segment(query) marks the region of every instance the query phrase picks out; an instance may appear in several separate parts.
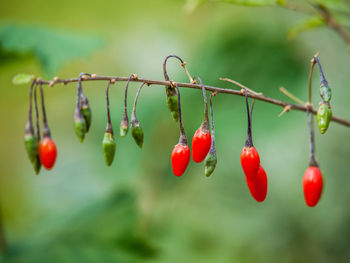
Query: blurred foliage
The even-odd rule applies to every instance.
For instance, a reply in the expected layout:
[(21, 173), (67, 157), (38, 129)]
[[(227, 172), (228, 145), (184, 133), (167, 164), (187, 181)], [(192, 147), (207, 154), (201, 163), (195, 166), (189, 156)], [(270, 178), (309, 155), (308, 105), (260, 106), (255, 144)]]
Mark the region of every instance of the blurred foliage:
[[(237, 89), (233, 85), (220, 81), (218, 77), (229, 77), (271, 97), (288, 100), (278, 89), (283, 86), (302, 99), (306, 99), (309, 58), (318, 50), (327, 79), (333, 88), (332, 109), (335, 115), (348, 116), (350, 95), (348, 91), (350, 59), (345, 44), (329, 30), (322, 29), (303, 34), (297, 39), (287, 41), (285, 32), (296, 22), (305, 19), (304, 15), (273, 7), (256, 8), (199, 1), (202, 5), (190, 14), (183, 14), (184, 1), (103, 1), (93, 6), (81, 1), (13, 1), (4, 3), (0, 11), (1, 23), (0, 76), (0, 116), (3, 122), (0, 132), (0, 203), (7, 249), (2, 262), (195, 262), (346, 262), (350, 256), (350, 228), (348, 163), (349, 145), (343, 142), (349, 139), (349, 130), (332, 122), (326, 135), (316, 134), (317, 155), (325, 182), (323, 197), (318, 206), (310, 210), (305, 204), (302, 191), (302, 177), (308, 163), (308, 138), (306, 118), (303, 113), (291, 112), (277, 118), (282, 108), (256, 101), (253, 117), (253, 138), (268, 176), (268, 194), (265, 203), (257, 204), (250, 195), (240, 166), (239, 155), (246, 136), (246, 115), (244, 101), (241, 97), (220, 94), (213, 99), (218, 165), (210, 178), (205, 178), (203, 165), (190, 162), (187, 172), (179, 179), (171, 171), (170, 154), (179, 137), (178, 123), (173, 122), (166, 104), (164, 87), (145, 86), (138, 102), (138, 116), (146, 138), (141, 151), (129, 134), (125, 139), (116, 135), (117, 147), (115, 159), (111, 167), (106, 167), (101, 147), (106, 121), (105, 83), (84, 82), (84, 90), (92, 109), (92, 126), (83, 144), (76, 139), (73, 127), (76, 84), (47, 88), (45, 100), (50, 128), (58, 147), (58, 158), (55, 168), (35, 176), (24, 150), (23, 135), (27, 113), (28, 87), (11, 85), (12, 77), (19, 72), (28, 72), (40, 76), (48, 69), (62, 77), (75, 77), (81, 72), (126, 76), (136, 72), (140, 77), (162, 79), (162, 62), (166, 55), (177, 54), (186, 60), (190, 73), (201, 77), (205, 84)], [(203, 120), (203, 104), (201, 91), (183, 88), (181, 92), (184, 125), (189, 141)], [(111, 116), (114, 128), (119, 126), (123, 111), (124, 83), (117, 83), (110, 88)], [(168, 72), (174, 81), (187, 81), (182, 69), (176, 61), (169, 61)], [(96, 31), (106, 41), (103, 47), (88, 41)], [(132, 105), (138, 84), (130, 83), (128, 105)], [(314, 76), (314, 105), (319, 102), (318, 77)], [(11, 47), (3, 42), (4, 28)], [(29, 33), (45, 35), (39, 39)], [(19, 22), (10, 27), (8, 20)], [(98, 48), (98, 54), (90, 55)]]
[(46, 27), (35, 26), (37, 27), (35, 27), (10, 24), (0, 26), (0, 40), (4, 51), (22, 54), (31, 53), (35, 55), (43, 67), (44, 73), (53, 74), (62, 66), (71, 60), (88, 55), (93, 51), (101, 47), (102, 42), (101, 39), (91, 36), (86, 36), (78, 34)]

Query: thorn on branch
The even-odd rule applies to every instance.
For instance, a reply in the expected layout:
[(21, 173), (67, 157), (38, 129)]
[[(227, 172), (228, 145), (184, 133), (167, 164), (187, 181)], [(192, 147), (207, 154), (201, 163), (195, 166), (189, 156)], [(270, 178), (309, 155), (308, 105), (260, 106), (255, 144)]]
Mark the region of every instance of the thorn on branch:
[(291, 106), (290, 105), (286, 105), (283, 109), (282, 112), (277, 116), (280, 117), (285, 113), (290, 111), (291, 110)]

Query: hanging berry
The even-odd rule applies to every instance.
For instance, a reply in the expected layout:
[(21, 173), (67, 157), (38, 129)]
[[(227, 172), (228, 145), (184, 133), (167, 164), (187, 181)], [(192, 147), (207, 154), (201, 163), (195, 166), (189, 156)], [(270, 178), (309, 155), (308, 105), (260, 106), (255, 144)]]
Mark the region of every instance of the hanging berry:
[(86, 134), (89, 130), (91, 125), (92, 119), (92, 113), (91, 109), (89, 105), (89, 101), (88, 100), (84, 93), (81, 93), (81, 111), (86, 123)]
[(304, 195), (306, 204), (310, 207), (316, 206), (320, 199), (322, 192), (323, 185), (323, 181), (321, 172), (319, 168), (315, 166), (311, 166), (304, 172), (303, 183)]
[(127, 134), (129, 127), (129, 122), (127, 112), (127, 95), (128, 87), (129, 83), (132, 78), (136, 78), (136, 76), (137, 75), (133, 74), (129, 76), (126, 86), (125, 90), (124, 105), (124, 110), (121, 123), (120, 126), (120, 135), (121, 137), (125, 137)]
[[(173, 119), (177, 122), (179, 119), (178, 100), (175, 88), (171, 85), (167, 86), (166, 87), (166, 99), (168, 107), (172, 115)], [(165, 58), (165, 59), (163, 63), (163, 70), (164, 76), (166, 81), (170, 81), (170, 79), (167, 73), (166, 66), (167, 62), (169, 58), (174, 58), (178, 59), (181, 63), (181, 65), (184, 69), (190, 80), (192, 83), (192, 79), (186, 68), (186, 62), (185, 62), (179, 57), (175, 55), (170, 55)]]
[(137, 145), (141, 148), (142, 148), (144, 138), (144, 134), (142, 129), (136, 116), (136, 106), (138, 98), (142, 88), (145, 84), (146, 83), (142, 83), (137, 92), (135, 98), (132, 112), (131, 121), (131, 133)]
[(214, 123), (213, 114), (212, 97), (216, 95), (215, 93), (211, 93), (210, 96), (210, 101), (211, 121), (211, 145), (210, 150), (208, 154), (205, 159), (205, 175), (208, 177), (212, 174), (215, 169), (217, 164), (217, 160), (215, 142), (215, 134)]
[(250, 192), (253, 198), (258, 202), (263, 202), (265, 199), (267, 195), (267, 176), (265, 171), (263, 167), (260, 164), (259, 169), (256, 178), (253, 180), (248, 180), (247, 176), (246, 179), (246, 181)]
[(39, 147), (39, 154), (40, 160), (43, 166), (48, 170), (52, 169), (55, 163), (57, 155), (57, 149), (55, 144), (51, 137), (51, 135), (47, 120), (44, 99), (44, 94), (41, 81), (39, 79), (39, 84), (41, 95), (41, 102), (43, 118), (43, 139), (40, 140)]
[(198, 79), (202, 87), (204, 103), (204, 119), (199, 129), (197, 129), (193, 137), (192, 142), (192, 157), (194, 161), (198, 163), (203, 161), (207, 155), (210, 149), (211, 143), (211, 136), (209, 130), (208, 109), (206, 93), (205, 87), (204, 87), (203, 83), (199, 77), (193, 77)]
[(111, 82), (108, 82), (108, 84), (106, 90), (106, 95), (107, 115), (107, 125), (104, 136), (102, 144), (105, 160), (107, 165), (110, 166), (113, 162), (116, 149), (116, 143), (113, 134), (113, 130), (111, 122), (110, 112), (109, 101), (109, 89)]
[(248, 90), (244, 89), (245, 93), (246, 105), (247, 110), (248, 126), (247, 137), (245, 145), (241, 152), (241, 164), (244, 172), (248, 180), (254, 180), (258, 173), (258, 172), (260, 165), (260, 158), (258, 152), (254, 146), (253, 143), (252, 139), (251, 124), (251, 113), (249, 110), (249, 105), (248, 100), (247, 91)]
[[(76, 103), (76, 107), (74, 115), (75, 129), (76, 134), (81, 142), (83, 142), (86, 133), (87, 133), (88, 129), (88, 125), (87, 121), (89, 121), (89, 126), (91, 123), (91, 111), (88, 104), (87, 98), (83, 95), (82, 90), (82, 79), (84, 75), (92, 76), (90, 74), (86, 73), (80, 73), (78, 80), (77, 95)], [(83, 112), (82, 108), (82, 98), (85, 97), (84, 101), (85, 107), (84, 105), (85, 109)], [(83, 113), (84, 111), (86, 115), (86, 119), (83, 114)], [(89, 114), (89, 110), (90, 112), (90, 117)]]
[(324, 134), (328, 128), (331, 120), (332, 118), (332, 112), (331, 108), (329, 104), (325, 102), (322, 102), (319, 107), (319, 108), (317, 112), (317, 122), (319, 130), (320, 130), (321, 134)]
[(176, 176), (181, 176), (185, 171), (187, 167), (190, 160), (190, 149), (187, 142), (187, 139), (183, 126), (181, 111), (180, 94), (179, 90), (176, 83), (175, 87), (177, 92), (178, 100), (178, 107), (180, 131), (180, 136), (178, 144), (176, 145), (175, 146), (172, 152), (171, 156), (171, 160), (173, 172)]
[(331, 96), (332, 96), (331, 89), (328, 84), (327, 80), (325, 78), (322, 68), (321, 64), (317, 56), (315, 54), (314, 59), (317, 64), (319, 68), (321, 81), (320, 84), (320, 92), (321, 100), (319, 108), (317, 112), (317, 119), (318, 127), (322, 135), (323, 134), (327, 131), (329, 125), (332, 118), (332, 112), (330, 104)]
[(304, 194), (305, 200), (307, 205), (311, 207), (316, 206), (321, 197), (323, 186), (323, 182), (322, 175), (315, 157), (314, 141), (314, 137), (312, 117), (310, 113), (310, 105), (308, 102), (307, 106), (307, 111), (308, 123), (310, 135), (310, 157), (309, 166), (307, 170), (305, 171), (303, 179), (303, 184)]
[(38, 152), (38, 140), (35, 135), (32, 120), (32, 97), (34, 84), (36, 83), (36, 80), (33, 80), (30, 87), (29, 100), (29, 105), (28, 118), (25, 129), (25, 134), (24, 138), (25, 146), (30, 162), (33, 163), (35, 160), (37, 156)]

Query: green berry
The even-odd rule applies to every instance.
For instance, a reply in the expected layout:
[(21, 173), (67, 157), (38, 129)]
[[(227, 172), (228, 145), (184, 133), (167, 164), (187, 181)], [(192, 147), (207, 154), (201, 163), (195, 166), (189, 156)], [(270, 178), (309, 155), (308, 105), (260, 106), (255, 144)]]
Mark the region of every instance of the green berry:
[(84, 118), (82, 117), (79, 117), (75, 118), (75, 130), (76, 134), (81, 142), (83, 142), (85, 135), (85, 134), (87, 131), (87, 124)]
[(29, 133), (26, 132), (24, 138), (25, 146), (29, 159), (31, 163), (35, 163), (34, 162), (38, 154), (38, 140), (36, 136), (32, 133), (31, 132)]
[(114, 139), (113, 134), (110, 132), (105, 132), (102, 145), (105, 159), (107, 165), (109, 166), (112, 164), (114, 157), (116, 149), (116, 143)]
[(142, 148), (144, 138), (144, 134), (143, 131), (138, 122), (136, 123), (132, 123), (131, 126), (131, 132), (132, 136), (134, 139), (137, 145), (141, 148)]
[(324, 134), (328, 128), (332, 117), (332, 111), (329, 105), (325, 103), (322, 103), (319, 108), (317, 112), (317, 119), (318, 127), (322, 135), (323, 134)]
[(173, 88), (169, 87), (166, 87), (167, 103), (169, 109), (171, 113), (174, 120), (175, 121), (177, 122), (179, 118), (178, 100), (176, 92)]
[(88, 104), (86, 105), (82, 105), (82, 107), (81, 112), (83, 116), (86, 123), (86, 132), (88, 132), (91, 125), (92, 114), (91, 109)]
[(212, 174), (216, 167), (217, 161), (216, 153), (212, 152), (209, 152), (205, 159), (205, 175), (208, 177)]

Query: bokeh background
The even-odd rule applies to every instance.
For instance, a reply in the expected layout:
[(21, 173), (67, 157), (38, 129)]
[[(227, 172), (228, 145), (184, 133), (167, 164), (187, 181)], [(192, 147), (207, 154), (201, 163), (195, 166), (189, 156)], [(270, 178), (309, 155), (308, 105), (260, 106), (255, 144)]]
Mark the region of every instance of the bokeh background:
[[(333, 122), (326, 134), (321, 136), (316, 129), (316, 151), (325, 182), (323, 197), (316, 208), (308, 208), (304, 201), (302, 187), (303, 174), (308, 165), (309, 148), (306, 115), (299, 112), (289, 112), (278, 118), (282, 108), (256, 101), (253, 123), (253, 138), (268, 176), (268, 194), (264, 203), (257, 203), (250, 195), (240, 165), (240, 152), (245, 142), (247, 121), (243, 97), (218, 94), (214, 99), (214, 113), (218, 162), (216, 170), (210, 178), (204, 177), (204, 166), (191, 161), (185, 174), (178, 179), (171, 172), (170, 154), (179, 137), (178, 123), (173, 122), (166, 105), (164, 86), (144, 87), (139, 98), (137, 114), (145, 133), (145, 141), (142, 151), (137, 147), (130, 135), (122, 139), (118, 135), (115, 160), (110, 168), (105, 165), (101, 144), (106, 124), (105, 82), (83, 83), (84, 90), (90, 101), (93, 113), (92, 127), (83, 144), (79, 143), (73, 129), (76, 84), (45, 89), (49, 125), (58, 149), (58, 157), (53, 171), (42, 170), (39, 176), (35, 175), (24, 148), (23, 138), (28, 109), (28, 86), (13, 86), (12, 79), (16, 73), (32, 73), (47, 79), (57, 75), (62, 78), (75, 77), (81, 72), (125, 76), (135, 73), (144, 78), (163, 79), (162, 62), (168, 54), (177, 54), (187, 61), (191, 74), (200, 76), (206, 84), (227, 88), (237, 88), (220, 81), (219, 77), (229, 77), (271, 97), (288, 100), (278, 89), (281, 85), (306, 101), (308, 68), (311, 56), (318, 51), (327, 78), (333, 90), (333, 114), (349, 118), (350, 57), (346, 44), (335, 32), (325, 27), (300, 34), (292, 39), (288, 32), (307, 15), (277, 7), (246, 7), (216, 2), (205, 3), (196, 8), (182, 0), (150, 1), (21, 1), (13, 0), (0, 3), (0, 98), (1, 118), (0, 176), (1, 238), (6, 240), (6, 251), (2, 252), (2, 262), (292, 262), (348, 262), (350, 255), (350, 228), (349, 129)], [(203, 103), (200, 90), (181, 89), (184, 125), (189, 141), (202, 121)], [(112, 122), (117, 134), (121, 120), (124, 83), (116, 83), (110, 92)], [(169, 61), (168, 71), (173, 80), (188, 81), (177, 61)], [(127, 102), (131, 105), (138, 85), (131, 83)], [(318, 103), (318, 76), (314, 75), (314, 105)]]

